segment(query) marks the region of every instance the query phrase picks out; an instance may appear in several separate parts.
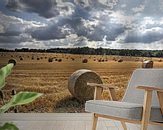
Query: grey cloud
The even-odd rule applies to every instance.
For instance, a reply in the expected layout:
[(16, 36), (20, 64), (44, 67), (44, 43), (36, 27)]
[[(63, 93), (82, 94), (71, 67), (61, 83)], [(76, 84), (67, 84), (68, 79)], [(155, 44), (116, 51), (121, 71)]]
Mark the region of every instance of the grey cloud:
[[(46, 27), (42, 27), (38, 29), (31, 32), (32, 37), (38, 40), (44, 40), (61, 39), (66, 37), (67, 35), (72, 34), (76, 34), (80, 37), (81, 36), (87, 37), (89, 40), (94, 41), (101, 41), (106, 34), (107, 36), (107, 40), (113, 41), (116, 37), (118, 34), (123, 32), (123, 27), (119, 27), (119, 25), (113, 25), (109, 26), (105, 25), (105, 21), (101, 23), (98, 27), (93, 27), (92, 31), (91, 32), (89, 28), (84, 27), (82, 22), (83, 18), (85, 20), (92, 21), (92, 18), (90, 12), (90, 11), (93, 7), (95, 12), (96, 11), (103, 8), (104, 9), (109, 7), (110, 5), (109, 4), (115, 5), (113, 4), (117, 3), (117, 0), (112, 0), (114, 1), (107, 2), (96, 0), (69, 0), (70, 3), (74, 5), (73, 9), (74, 9), (73, 13), (70, 15), (64, 18), (60, 18), (57, 24), (55, 23)], [(51, 17), (55, 17), (53, 16), (59, 15), (59, 13), (55, 15), (55, 14), (50, 15), (50, 11), (55, 12), (59, 11), (57, 6), (67, 2), (63, 1), (57, 2), (53, 0), (34, 0), (36, 1), (30, 0), (18, 0), (15, 4), (11, 3), (8, 7), (13, 8), (17, 8), (38, 13), (38, 14), (48, 18)], [(67, 26), (70, 31), (66, 31), (62, 32), (62, 30), (63, 26)], [(69, 4), (65, 4), (65, 8), (67, 5)]]
[[(84, 36), (85, 37), (89, 39), (87, 40), (96, 41), (102, 41), (105, 35), (108, 37), (106, 39), (110, 41), (114, 41), (117, 36), (125, 31), (125, 27), (123, 25), (117, 24), (105, 24), (105, 21), (101, 23), (101, 24), (96, 27), (92, 27), (92, 30), (91, 30), (83, 25), (82, 20), (81, 18), (77, 18), (75, 19), (66, 19), (59, 21), (60, 22), (56, 25), (55, 23), (54, 25), (42, 28), (41, 28), (37, 30), (32, 33), (32, 37), (37, 39), (40, 40), (58, 39), (60, 39), (64, 38), (68, 35), (73, 34), (77, 34), (80, 38), (80, 36)], [(62, 29), (65, 27), (63, 26), (67, 26), (68, 31), (62, 32)]]
[(15, 48), (19, 48), (20, 47), (19, 43), (0, 43), (0, 48), (10, 48), (8, 49)]
[[(119, 10), (123, 11), (127, 14), (131, 14), (130, 15), (135, 13), (133, 9), (134, 8), (140, 8), (141, 5), (144, 5), (145, 0), (119, 0), (117, 4), (115, 5), (114, 10)], [(121, 6), (123, 5), (127, 5), (125, 7)]]
[[(0, 33), (0, 42), (1, 46), (5, 44), (7, 44), (4, 47), (7, 45), (10, 46), (14, 45), (17, 46), (20, 44), (18, 43), (24, 42), (28, 42), (32, 41), (30, 34), (32, 30), (38, 28), (37, 26), (40, 25), (35, 22), (34, 23), (31, 21), (26, 21), (15, 17), (9, 16), (3, 15), (5, 14), (0, 13), (0, 25), (1, 25), (3, 29)], [(35, 25), (36, 23), (36, 27)]]
[(57, 3), (55, 1), (49, 0), (20, 0), (20, 3), (24, 4), (24, 5), (26, 9), (24, 10), (35, 12), (40, 14), (40, 15), (45, 17), (48, 18), (59, 15), (59, 12), (55, 7)]
[(163, 38), (163, 31), (161, 32), (154, 32), (150, 31), (148, 32), (144, 33), (146, 34), (142, 34), (139, 32), (129, 32), (124, 41), (124, 42), (129, 43), (150, 43), (162, 40)]
[[(33, 12), (38, 14), (43, 17), (47, 18), (51, 18), (59, 15), (62, 10), (64, 10), (68, 12), (69, 8), (70, 5), (65, 2), (65, 6), (63, 3), (62, 5), (58, 7), (58, 5), (57, 0), (20, 0), (14, 1), (16, 0), (11, 0), (7, 3), (6, 7), (8, 7), (10, 9), (17, 11), (22, 11)], [(10, 2), (11, 1), (13, 2)]]
[(30, 41), (29, 37), (25, 37), (21, 35), (19, 36), (0, 36), (0, 43), (19, 43), (23, 42)]
[(158, 17), (162, 16), (163, 12), (163, 8), (162, 4), (163, 6), (163, 1), (161, 0), (156, 0), (158, 1), (154, 0), (146, 0), (144, 4), (145, 8), (144, 7), (143, 15), (147, 16)]
[[(74, 47), (75, 46), (86, 46), (90, 42), (94, 42), (103, 41), (104, 37), (107, 42), (105, 43), (109, 45), (123, 35), (127, 33), (122, 39), (125, 42), (120, 44), (133, 43), (146, 43), (146, 44), (162, 40), (163, 38), (163, 31), (153, 30), (151, 28), (159, 27), (163, 29), (163, 25), (159, 25), (159, 19), (155, 19), (158, 17), (163, 16), (163, 9), (161, 6), (163, 4), (162, 0), (158, 0), (158, 4), (157, 2), (156, 5), (151, 4), (156, 0), (133, 0), (135, 1), (127, 0), (9, 0), (16, 2), (7, 3), (7, 7), (12, 11), (14, 10), (18, 12), (27, 12), (30, 17), (30, 13), (41, 16), (40, 23), (43, 23), (42, 19), (45, 19), (46, 26), (42, 26), (36, 27), (22, 19), (15, 19), (20, 16), (18, 14), (15, 18), (8, 16), (4, 16), (0, 12), (0, 43), (12, 43), (18, 46), (18, 43), (25, 42), (30, 42), (34, 41), (39, 43), (48, 46), (48, 44), (56, 46), (68, 46), (68, 43), (72, 43)], [(158, 23), (153, 25), (146, 23), (142, 23), (145, 16), (151, 16)], [(138, 25), (142, 24), (143, 29), (145, 29), (147, 33), (140, 33), (135, 29), (140, 26)], [(76, 38), (67, 40), (70, 35), (76, 35)], [(91, 24), (96, 22), (98, 24)], [(128, 21), (124, 19), (129, 19)]]
[[(40, 40), (44, 40), (57, 39), (61, 39), (67, 37), (65, 36), (73, 33), (77, 33), (80, 37), (80, 35), (84, 35), (84, 34), (86, 35), (83, 29), (84, 29), (82, 23), (82, 19), (89, 19), (90, 17), (90, 15), (88, 11), (84, 8), (77, 6), (74, 11), (72, 15), (65, 17), (60, 18), (56, 24), (56, 22), (52, 22), (51, 24), (46, 27), (40, 28), (35, 31), (32, 32), (32, 37), (37, 39)], [(65, 25), (69, 31), (62, 32), (62, 30), (64, 27)]]
[(62, 32), (62, 28), (60, 27), (55, 26), (57, 25), (52, 25), (54, 26), (43, 27), (36, 30), (31, 33), (31, 36), (36, 39), (41, 40), (46, 40), (57, 39), (61, 39), (66, 37), (67, 34), (68, 36), (68, 32)]
[(22, 33), (24, 32), (24, 26), (19, 23), (15, 24), (11, 23), (10, 24), (6, 26), (5, 24), (4, 27), (4, 32), (2, 33), (0, 33), (0, 36), (18, 36)]
[(88, 35), (88, 38), (95, 41), (102, 41), (105, 35), (106, 37), (107, 35), (106, 40), (109, 41), (114, 41), (116, 37), (125, 31), (125, 27), (123, 25), (115, 24), (105, 24), (105, 22), (104, 22), (101, 24), (96, 28), (95, 28), (94, 32), (90, 35)]
[[(97, 9), (101, 9), (102, 10), (107, 8), (111, 9), (115, 5), (118, 3), (117, 0), (108, 1), (98, 0), (69, 0), (67, 1), (63, 0), (57, 1), (59, 0), (9, 0), (6, 6), (7, 7), (12, 10), (18, 11), (22, 11), (33, 12), (38, 14), (43, 17), (47, 18), (51, 18), (54, 17), (59, 16), (62, 11), (64, 10), (64, 13), (68, 13), (70, 9), (71, 10), (74, 10), (74, 7), (78, 7), (75, 9), (83, 8), (88, 11), (92, 9), (93, 8)], [(83, 12), (82, 12), (77, 13), (82, 15)], [(83, 10), (79, 10), (77, 11), (81, 11)]]
[(4, 33), (0, 33), (0, 36), (18, 36), (22, 33), (18, 32), (8, 32)]

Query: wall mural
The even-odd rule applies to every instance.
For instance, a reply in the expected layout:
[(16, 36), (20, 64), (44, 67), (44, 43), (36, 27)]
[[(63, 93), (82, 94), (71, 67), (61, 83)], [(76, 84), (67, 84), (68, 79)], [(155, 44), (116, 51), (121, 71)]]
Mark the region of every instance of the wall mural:
[[(159, 73), (163, 67), (163, 0), (0, 0), (0, 69), (0, 104), (0, 113), (17, 113), (54, 113), (79, 113), (85, 113), (88, 107), (85, 103), (94, 97), (94, 84), (97, 84), (104, 87), (108, 87), (107, 84), (115, 87), (111, 92), (113, 96), (112, 99), (116, 99), (120, 101), (123, 97), (127, 88), (129, 79), (134, 71), (139, 68), (149, 69), (150, 68), (160, 68)], [(9, 128), (13, 130), (28, 128), (34, 129), (43, 127), (43, 129), (55, 129), (70, 128), (66, 126), (69, 117), (71, 122), (77, 126), (73, 125), (71, 127), (75, 130), (79, 128), (89, 128), (88, 124), (86, 120), (90, 121), (89, 115), (80, 120), (84, 114), (78, 117), (72, 118), (73, 114), (66, 118), (63, 116), (57, 115), (62, 122), (56, 121), (54, 116), (53, 125), (49, 125), (51, 117), (48, 119), (48, 115), (42, 118), (40, 114), (40, 119), (36, 118), (38, 124), (29, 124), (35, 119), (22, 114), (21, 119), (19, 116), (11, 114), (10, 122), (16, 121), (17, 126), (9, 123), (4, 124), (3, 118), (7, 120), (10, 116), (6, 117), (2, 114), (0, 118), (0, 130)], [(156, 81), (152, 78), (156, 74), (150, 75), (141, 73), (141, 76), (133, 82), (145, 80), (145, 84), (150, 84), (162, 87), (161, 78)], [(110, 93), (105, 89), (101, 95), (95, 96), (97, 98), (101, 97), (105, 100), (111, 100)], [(149, 126), (149, 130), (162, 130), (162, 127)], [(120, 126), (113, 122), (113, 126), (108, 125), (106, 128), (114, 129)], [(133, 130), (140, 129), (135, 125), (127, 125), (127, 127)], [(134, 96), (137, 90), (133, 90), (129, 94)], [(158, 114), (156, 113), (155, 121), (160, 122), (157, 118)], [(138, 99), (143, 101), (143, 97)], [(155, 104), (158, 100), (153, 100)], [(20, 119), (24, 121), (19, 123)], [(113, 114), (119, 113), (114, 111)], [(25, 120), (31, 121), (26, 123)], [(84, 118), (86, 122), (82, 122)], [(36, 127), (40, 122), (40, 126)], [(127, 112), (131, 115), (133, 113)], [(48, 124), (45, 123), (48, 120)]]

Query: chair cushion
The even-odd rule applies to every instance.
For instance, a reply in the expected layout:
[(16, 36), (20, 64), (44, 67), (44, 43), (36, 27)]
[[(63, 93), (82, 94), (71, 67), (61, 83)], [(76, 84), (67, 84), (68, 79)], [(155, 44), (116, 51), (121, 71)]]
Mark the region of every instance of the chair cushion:
[[(143, 106), (142, 104), (131, 103), (125, 102), (112, 101), (96, 100), (90, 100), (86, 102), (85, 107), (85, 111), (90, 112), (96, 113), (99, 114), (106, 115), (110, 116), (123, 118), (131, 120), (141, 120), (142, 116)], [(151, 116), (151, 121), (159, 122), (163, 122), (163, 116), (162, 116), (160, 108), (154, 107), (152, 107)]]

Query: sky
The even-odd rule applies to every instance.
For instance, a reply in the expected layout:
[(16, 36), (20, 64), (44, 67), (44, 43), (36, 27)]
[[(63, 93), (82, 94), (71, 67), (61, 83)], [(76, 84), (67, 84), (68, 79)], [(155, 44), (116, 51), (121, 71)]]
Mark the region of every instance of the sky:
[(163, 50), (163, 0), (0, 0), (0, 48), (14, 49), (17, 48), (36, 48), (43, 49), (61, 47), (61, 48), (78, 47), (88, 47), (99, 48), (99, 47), (115, 49), (136, 49), (159, 50)]

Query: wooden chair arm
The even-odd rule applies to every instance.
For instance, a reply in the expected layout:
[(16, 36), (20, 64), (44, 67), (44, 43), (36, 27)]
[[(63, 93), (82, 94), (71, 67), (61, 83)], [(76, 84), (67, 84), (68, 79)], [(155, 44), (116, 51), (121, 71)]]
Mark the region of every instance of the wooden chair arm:
[(160, 106), (162, 114), (163, 114), (163, 89), (158, 87), (154, 87), (144, 86), (138, 86), (137, 89), (141, 89), (145, 90), (144, 106), (145, 108), (145, 106), (150, 107), (151, 107), (152, 93), (154, 91), (158, 92), (157, 93), (157, 94), (159, 101)]
[(143, 86), (138, 86), (137, 89), (142, 89), (146, 91), (154, 91), (163, 92), (163, 89), (161, 88), (155, 87)]
[(104, 89), (108, 89), (108, 90), (111, 100), (116, 101), (117, 99), (116, 98), (115, 87), (112, 86), (107, 84), (103, 84), (91, 83), (87, 83), (88, 87), (89, 86), (95, 87), (94, 100), (100, 100), (103, 98), (101, 96)]
[(88, 86), (97, 87), (99, 87), (105, 89), (109, 89), (107, 88), (111, 89), (115, 89), (116, 88), (112, 85), (107, 84), (103, 84), (91, 83), (87, 83)]

